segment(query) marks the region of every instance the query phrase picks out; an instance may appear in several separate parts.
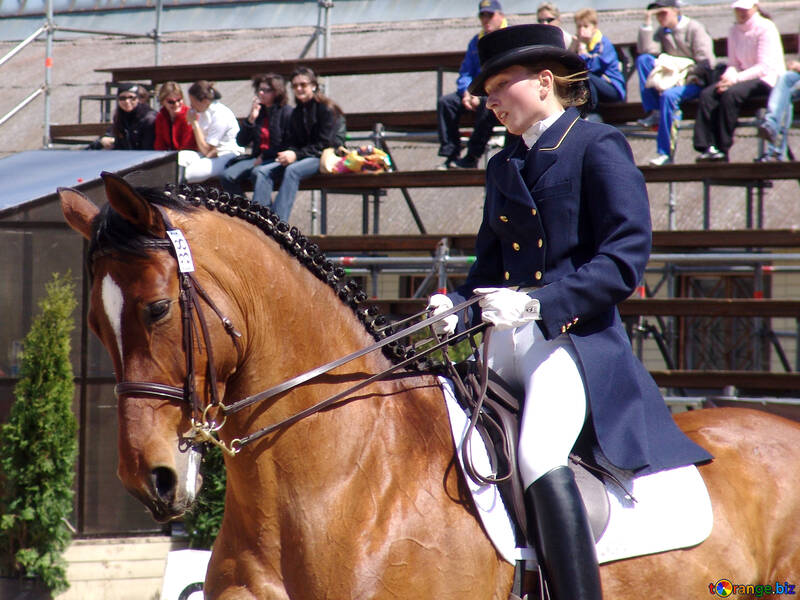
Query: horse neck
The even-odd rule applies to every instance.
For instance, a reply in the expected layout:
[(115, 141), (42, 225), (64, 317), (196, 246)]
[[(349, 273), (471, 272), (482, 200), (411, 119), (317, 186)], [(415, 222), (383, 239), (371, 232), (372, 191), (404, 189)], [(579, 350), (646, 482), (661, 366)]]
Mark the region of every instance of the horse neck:
[[(244, 356), (224, 392), (227, 404), (277, 385), (297, 375), (368, 346), (375, 341), (350, 308), (338, 298), (334, 290), (271, 239), (247, 223), (229, 217), (208, 218), (203, 243), (197, 245), (198, 264), (211, 265), (208, 275), (236, 307), (234, 324), (243, 330)], [(419, 452), (419, 440), (423, 440), (428, 453), (435, 446), (444, 462), (452, 455), (452, 444), (444, 420), (441, 390), (431, 376), (403, 375), (388, 378), (354, 394), (334, 408), (305, 419), (257, 441), (227, 463), (230, 489), (254, 489), (275, 499), (275, 486), (312, 483), (330, 487), (366, 456), (388, 451), (394, 456), (406, 456)], [(296, 388), (248, 408), (230, 418), (220, 435), (228, 441), (279, 421), (337, 393), (391, 366), (379, 349)], [(381, 477), (381, 468), (369, 476)]]

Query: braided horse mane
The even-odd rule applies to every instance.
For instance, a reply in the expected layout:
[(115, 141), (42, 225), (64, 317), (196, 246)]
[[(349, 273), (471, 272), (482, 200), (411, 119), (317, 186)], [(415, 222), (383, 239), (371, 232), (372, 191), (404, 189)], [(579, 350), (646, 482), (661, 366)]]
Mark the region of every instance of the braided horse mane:
[[(167, 184), (163, 190), (151, 187), (135, 187), (136, 192), (152, 204), (186, 213), (203, 208), (233, 217), (242, 219), (255, 226), (275, 241), (314, 275), (333, 289), (340, 300), (349, 306), (373, 338), (378, 341), (394, 333), (387, 317), (381, 313), (377, 306), (368, 304), (368, 295), (354, 279), (347, 279), (345, 269), (334, 266), (316, 244), (310, 241), (296, 228), (283, 221), (269, 208), (254, 203), (240, 195), (231, 195), (216, 188), (207, 188), (201, 185)], [(150, 247), (147, 243), (149, 239), (112, 209), (109, 205), (105, 205), (94, 222), (88, 255), (90, 275), (93, 256), (110, 251), (117, 251), (145, 257)], [(410, 340), (407, 346), (398, 342), (385, 345), (382, 351), (394, 364), (414, 354)], [(425, 371), (434, 367), (434, 363), (421, 357), (410, 365), (414, 370)]]

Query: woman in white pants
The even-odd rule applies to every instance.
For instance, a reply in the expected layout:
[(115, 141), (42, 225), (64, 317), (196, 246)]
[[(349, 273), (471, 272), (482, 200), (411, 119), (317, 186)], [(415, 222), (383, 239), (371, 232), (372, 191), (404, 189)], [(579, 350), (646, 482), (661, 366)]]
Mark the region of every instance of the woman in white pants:
[(178, 162), (183, 172), (182, 179), (188, 183), (200, 182), (213, 177), (217, 177), (223, 172), (228, 161), (245, 151), (236, 142), (236, 137), (239, 131), (239, 124), (233, 112), (226, 106), (217, 100), (222, 97), (209, 81), (202, 80), (194, 83), (188, 91), (191, 108), (187, 113), (187, 119), (192, 129), (198, 150), (181, 150), (178, 155)]
[[(476, 259), (464, 284), (448, 296), (435, 294), (429, 303), (435, 314), (474, 295), (481, 296), (479, 314), (472, 315), (495, 326), (486, 358), (493, 369), (524, 391), (518, 460), (528, 514), (530, 541), (541, 553), (554, 600), (599, 600), (602, 596), (594, 541), (567, 457), (585, 424), (590, 424), (605, 458), (620, 468), (645, 473), (708, 460), (710, 455), (687, 438), (675, 425), (654, 381), (634, 355), (615, 305), (629, 296), (640, 282), (650, 253), (651, 225), (646, 187), (623, 135), (612, 126), (583, 120), (578, 109), (588, 101), (586, 66), (578, 55), (565, 49), (562, 30), (546, 24), (512, 26), (483, 36), (477, 45), (482, 69), (471, 85), (470, 93), (487, 97), (487, 105), (510, 132), (520, 137), (489, 160), (483, 218), (476, 240)], [(452, 314), (445, 328), (455, 329)]]

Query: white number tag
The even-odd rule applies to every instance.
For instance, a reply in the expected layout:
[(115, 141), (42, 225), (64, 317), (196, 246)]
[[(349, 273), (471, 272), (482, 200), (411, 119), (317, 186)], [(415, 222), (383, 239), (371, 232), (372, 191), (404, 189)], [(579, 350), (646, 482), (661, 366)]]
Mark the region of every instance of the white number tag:
[(189, 246), (181, 230), (175, 230), (168, 230), (166, 232), (170, 239), (174, 248), (178, 263), (179, 271), (183, 273), (193, 272), (195, 270)]

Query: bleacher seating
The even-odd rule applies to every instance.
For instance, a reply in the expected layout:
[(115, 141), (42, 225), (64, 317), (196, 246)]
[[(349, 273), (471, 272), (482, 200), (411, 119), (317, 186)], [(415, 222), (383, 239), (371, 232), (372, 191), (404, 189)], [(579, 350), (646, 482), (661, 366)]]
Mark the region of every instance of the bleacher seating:
[[(254, 73), (272, 71), (287, 75), (299, 64), (310, 66), (321, 76), (433, 72), (437, 74), (437, 95), (442, 93), (442, 73), (458, 70), (464, 51), (420, 54), (336, 57), (331, 58), (112, 68), (100, 70), (110, 75), (112, 82), (138, 81), (156, 84), (169, 80), (187, 82), (202, 79), (221, 81), (248, 80)], [(742, 299), (634, 298), (620, 304), (621, 313), (625, 319), (702, 316), (727, 317), (799, 318), (800, 300)], [(364, 232), (366, 228), (367, 195), (377, 198), (386, 189), (477, 187), (485, 185), (485, 174), (480, 168), (454, 171), (391, 172), (368, 175), (354, 174), (316, 175), (302, 182), (301, 189), (361, 193), (364, 197)], [(693, 231), (658, 231), (653, 234), (653, 252), (682, 252), (714, 249), (751, 250), (770, 248), (800, 248), (800, 230), (747, 230), (727, 231), (697, 230)], [(800, 178), (800, 163), (720, 163), (716, 164), (674, 164), (657, 167), (644, 165), (641, 169), (647, 183), (724, 181), (743, 182)], [(474, 235), (418, 235), (310, 236), (330, 256), (346, 254), (435, 253), (443, 238), (448, 250), (468, 255), (474, 249)], [(800, 373), (662, 370), (652, 372), (660, 386), (674, 388), (697, 388), (721, 390), (730, 384), (748, 392), (795, 393), (800, 387)], [(435, 110), (350, 113), (347, 117), (348, 131), (435, 132), (437, 119)], [(616, 125), (630, 124), (645, 115), (640, 102), (600, 104), (598, 111), (605, 122)], [(54, 141), (76, 141), (85, 136), (95, 137), (104, 132), (107, 124), (53, 125), (50, 130)], [(375, 299), (391, 314), (411, 314), (424, 308), (424, 300), (412, 298)], [(616, 45), (627, 79), (635, 72), (636, 43)], [(746, 103), (741, 115), (750, 118), (765, 104), (765, 98)], [(788, 33), (782, 37), (786, 54), (797, 53), (797, 35)], [(694, 119), (697, 102), (687, 102), (682, 106), (684, 120)], [(727, 39), (715, 40), (715, 54), (724, 57), (727, 53)]]

